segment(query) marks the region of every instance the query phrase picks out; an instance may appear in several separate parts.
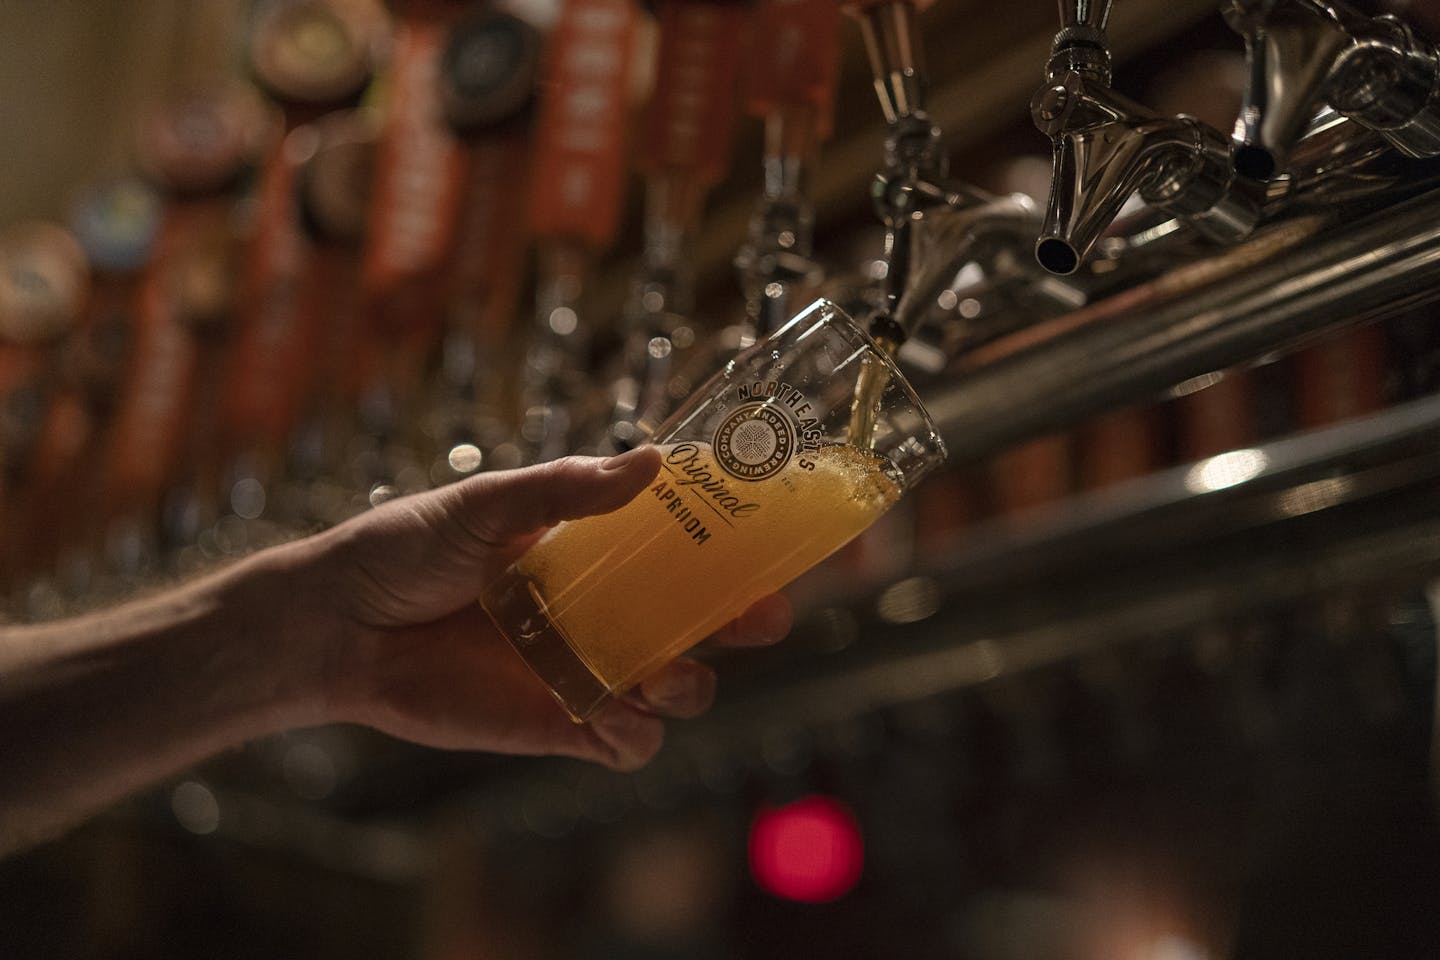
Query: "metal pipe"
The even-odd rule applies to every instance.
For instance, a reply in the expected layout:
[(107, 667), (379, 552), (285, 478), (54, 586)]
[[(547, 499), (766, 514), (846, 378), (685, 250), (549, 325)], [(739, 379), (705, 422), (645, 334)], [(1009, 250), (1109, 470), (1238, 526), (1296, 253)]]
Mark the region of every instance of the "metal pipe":
[(924, 115), (926, 79), (921, 49), (916, 43), (914, 3), (900, 1), (863, 4), (856, 13), (873, 76), (874, 87), (887, 124), (893, 126), (905, 119)]
[[(1124, 308), (1107, 312), (1100, 303), (1087, 309), (1088, 318), (1077, 324), (1057, 321), (1055, 336), (1023, 347), (965, 375), (948, 389), (927, 403), (955, 460), (976, 459), (1023, 440), (1067, 425), (1087, 416), (1153, 395), (1191, 377), (1241, 363), (1331, 327), (1377, 319), (1414, 305), (1440, 299), (1440, 191), (1433, 190), (1336, 229), (1303, 247), (1236, 272), (1214, 269), (1215, 283), (1179, 299), (1137, 298), (1122, 292)], [(1244, 256), (1249, 246), (1222, 254), (1216, 260)], [(1208, 270), (1216, 264), (1203, 261), (1181, 270)]]
[(1111, 5), (1110, 0), (1059, 0), (1059, 11), (1062, 28), (1082, 26), (1097, 30), (1104, 30), (1109, 16)]

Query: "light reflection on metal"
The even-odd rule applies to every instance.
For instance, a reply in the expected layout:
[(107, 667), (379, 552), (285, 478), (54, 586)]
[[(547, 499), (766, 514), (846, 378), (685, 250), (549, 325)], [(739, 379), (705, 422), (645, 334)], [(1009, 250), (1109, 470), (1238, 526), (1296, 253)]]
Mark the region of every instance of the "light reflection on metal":
[(1188, 379), (1177, 385), (1170, 390), (1170, 397), (1179, 398), (1191, 395), (1216, 384), (1224, 379), (1225, 373), (1217, 371), (1204, 374)]
[(1253, 479), (1263, 473), (1268, 463), (1267, 455), (1259, 449), (1244, 449), (1226, 452), (1196, 463), (1187, 473), (1185, 483), (1186, 489), (1195, 494), (1211, 492), (1235, 486)]
[(1342, 476), (1314, 481), (1291, 489), (1282, 494), (1277, 501), (1277, 508), (1284, 516), (1295, 517), (1326, 509), (1344, 502), (1355, 487), (1351, 478)]
[(917, 622), (931, 617), (940, 609), (942, 598), (938, 585), (934, 580), (926, 577), (913, 577), (896, 582), (885, 590), (877, 600), (876, 609), (881, 618), (893, 623), (901, 624)]

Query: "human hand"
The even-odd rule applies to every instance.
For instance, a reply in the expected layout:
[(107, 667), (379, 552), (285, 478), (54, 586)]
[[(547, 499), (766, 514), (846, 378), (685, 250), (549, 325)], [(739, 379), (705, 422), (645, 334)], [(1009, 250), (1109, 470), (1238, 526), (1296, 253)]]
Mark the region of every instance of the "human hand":
[[(616, 510), (643, 489), (659, 470), (659, 451), (646, 446), (609, 460), (575, 457), (525, 469), (484, 474), (432, 492), (391, 502), (313, 539), (312, 569), (318, 572), (330, 621), (340, 627), (328, 640), (327, 718), (364, 723), (406, 739), (443, 748), (575, 756), (622, 769), (636, 769), (656, 754), (663, 738), (663, 717), (694, 717), (709, 707), (714, 695), (714, 670), (697, 660), (681, 657), (641, 683), (628, 700), (608, 702), (585, 724), (574, 724), (493, 625), (477, 601), (480, 592), (548, 528), (559, 521)], [(777, 595), (762, 599), (711, 639), (722, 646), (775, 643), (789, 630), (791, 614), (788, 601)]]

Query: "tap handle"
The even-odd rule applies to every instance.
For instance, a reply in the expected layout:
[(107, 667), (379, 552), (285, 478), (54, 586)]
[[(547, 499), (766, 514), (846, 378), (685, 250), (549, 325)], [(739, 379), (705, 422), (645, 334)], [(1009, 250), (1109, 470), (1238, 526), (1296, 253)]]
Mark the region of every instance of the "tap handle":
[(742, 50), (750, 13), (746, 5), (722, 0), (662, 0), (657, 11), (660, 40), (655, 82), (637, 149), (636, 166), (647, 179), (668, 174), (691, 178), (700, 188), (709, 188), (724, 178), (730, 160)]
[(531, 226), (537, 238), (546, 241), (577, 241), (594, 250), (608, 249), (618, 231), (625, 184), (626, 135), (634, 40), (639, 24), (634, 0), (567, 0), (548, 42), (532, 172)]
[(757, 27), (752, 38), (752, 68), (747, 77), (745, 102), (748, 114), (763, 118), (779, 113), (802, 111), (811, 114), (814, 139), (823, 139), (830, 132), (839, 60), (839, 6), (836, 0), (760, 0), (755, 15)]

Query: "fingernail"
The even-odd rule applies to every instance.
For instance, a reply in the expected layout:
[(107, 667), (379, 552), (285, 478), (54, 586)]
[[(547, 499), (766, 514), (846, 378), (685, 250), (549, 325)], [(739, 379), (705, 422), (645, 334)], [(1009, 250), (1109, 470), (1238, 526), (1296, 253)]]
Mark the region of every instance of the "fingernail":
[(622, 453), (608, 458), (602, 462), (601, 469), (606, 471), (623, 469), (630, 464), (646, 456), (647, 446), (639, 446)]
[(784, 638), (786, 630), (776, 623), (774, 617), (758, 611), (754, 612), (747, 611), (738, 621), (736, 627), (742, 641), (758, 645), (774, 645)]

